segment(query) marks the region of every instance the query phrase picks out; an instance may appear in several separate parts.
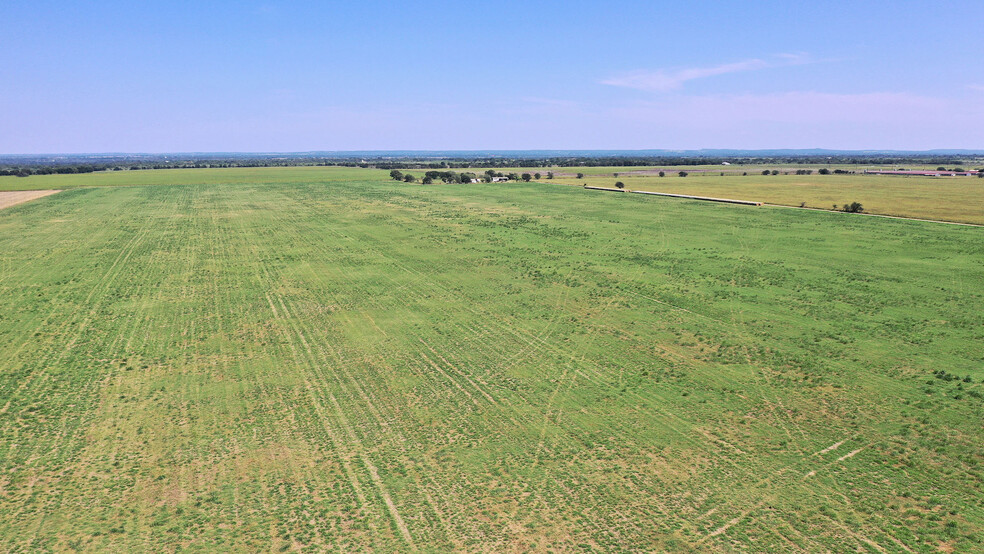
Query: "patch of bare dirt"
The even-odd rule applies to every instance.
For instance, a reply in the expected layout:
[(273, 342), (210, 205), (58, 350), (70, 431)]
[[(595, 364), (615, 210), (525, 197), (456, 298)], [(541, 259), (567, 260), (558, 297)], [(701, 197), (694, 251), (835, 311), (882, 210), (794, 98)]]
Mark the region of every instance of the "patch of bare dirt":
[(32, 191), (18, 191), (0, 192), (0, 209), (8, 208), (15, 205), (60, 192), (60, 190), (36, 190)]

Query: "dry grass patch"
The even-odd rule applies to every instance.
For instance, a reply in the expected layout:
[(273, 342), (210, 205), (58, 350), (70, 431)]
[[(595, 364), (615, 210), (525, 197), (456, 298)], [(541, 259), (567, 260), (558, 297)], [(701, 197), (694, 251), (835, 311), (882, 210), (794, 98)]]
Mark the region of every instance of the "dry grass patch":
[(34, 190), (30, 191), (18, 191), (0, 192), (0, 209), (3, 209), (39, 198), (61, 192), (60, 190)]

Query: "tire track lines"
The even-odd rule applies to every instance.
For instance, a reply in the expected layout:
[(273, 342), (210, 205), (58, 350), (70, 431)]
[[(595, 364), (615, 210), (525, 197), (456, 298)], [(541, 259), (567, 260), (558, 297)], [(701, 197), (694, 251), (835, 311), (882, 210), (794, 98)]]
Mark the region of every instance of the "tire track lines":
[[(387, 510), (404, 541), (413, 549), (417, 548), (405, 523), (379, 474), (376, 466), (365, 451), (361, 441), (355, 433), (340, 404), (325, 383), (322, 388), (322, 392), (327, 394), (330, 401), (337, 411), (337, 415), (343, 431), (364, 466), (367, 470), (374, 485), (386, 505)], [(307, 355), (308, 367), (319, 380), (325, 380), (319, 369), (320, 364), (303, 331), (295, 322), (286, 305), (283, 297), (278, 294), (277, 298), (282, 312), (281, 320), (287, 322), (296, 337), (299, 341)], [(336, 379), (344, 391), (344, 386), (336, 375)], [(345, 372), (344, 365), (338, 368)], [(272, 308), (274, 303), (268, 298)], [(336, 356), (342, 361), (340, 357), (336, 351)], [(372, 406), (371, 400), (367, 405)], [(369, 409), (374, 410), (374, 406)]]
[[(90, 291), (84, 304), (91, 306), (81, 323), (76, 328), (68, 342), (55, 359), (54, 363), (61, 365), (91, 324), (97, 319), (98, 311), (108, 303), (107, 296), (114, 284), (127, 267), (126, 263), (144, 242), (151, 229), (150, 221), (145, 221), (143, 226), (123, 247), (110, 267), (99, 282)], [(51, 438), (57, 446), (55, 450), (61, 454), (60, 462), (73, 453), (77, 453), (86, 447), (82, 439), (76, 431), (95, 416), (91, 409), (74, 420), (74, 425), (63, 424), (57, 435)], [(112, 373), (102, 375), (95, 371), (87, 371), (88, 379), (74, 396), (65, 396), (61, 398), (62, 407), (72, 401), (77, 404), (94, 393), (93, 388), (98, 382), (105, 386), (109, 385)], [(50, 506), (60, 506), (64, 501), (66, 492), (62, 489), (56, 489), (54, 494), (47, 497), (43, 503), (43, 514), (51, 513)], [(112, 351), (113, 343), (107, 344), (109, 337), (98, 337), (92, 340), (94, 352)], [(47, 515), (40, 518), (33, 534), (36, 538), (44, 527)], [(96, 291), (101, 293), (95, 298)]]
[[(377, 468), (365, 451), (364, 447), (348, 421), (344, 411), (334, 395), (330, 390), (323, 390), (334, 408), (344, 434), (361, 461), (368, 471), (373, 483), (384, 502), (391, 517), (404, 540), (413, 550), (418, 550), (405, 523), (380, 476)], [(304, 335), (303, 331), (294, 323), (294, 319), (285, 305), (282, 297), (277, 297), (285, 317), (281, 319), (289, 324), (307, 355), (308, 366), (317, 374), (318, 363), (312, 350)], [(318, 402), (313, 394), (312, 401)], [(329, 426), (326, 419), (326, 431)]]
[[(44, 374), (43, 368), (47, 367), (52, 356), (56, 355), (57, 343), (53, 340), (49, 340), (45, 351), (34, 363), (35, 369), (11, 394), (3, 408), (0, 408), (0, 416), (5, 414), (13, 400), (35, 383), (35, 379)], [(33, 342), (28, 339), (33, 330), (44, 329), (49, 325), (51, 320), (61, 307), (53, 302), (53, 306), (41, 324), (33, 329), (27, 328), (19, 340), (11, 340), (9, 344), (18, 344), (16, 350), (9, 354), (8, 359), (14, 359)], [(60, 337), (66, 334), (65, 330), (73, 326), (83, 315), (82, 309), (73, 311), (72, 316), (63, 318), (56, 332), (51, 333), (55, 336)], [(91, 289), (82, 306), (88, 305), (95, 293), (105, 281), (123, 253), (125, 249), (120, 251), (120, 253), (116, 260)], [(56, 295), (56, 300), (69, 294), (68, 287), (63, 286)], [(135, 236), (130, 242), (136, 239)]]
[[(781, 490), (794, 486), (800, 481), (816, 476), (819, 472), (830, 468), (860, 452), (871, 444), (868, 444), (848, 454), (809, 470), (804, 474), (801, 465), (810, 462), (811, 458), (834, 450), (846, 441), (841, 441), (814, 454), (802, 457), (797, 461), (787, 465), (775, 473), (760, 480), (748, 488), (752, 490), (758, 490), (768, 485), (770, 491), (752, 507), (741, 511), (739, 515), (699, 539), (696, 544), (701, 544), (712, 538), (722, 534), (743, 521), (753, 512), (777, 496)], [(841, 493), (828, 486), (816, 484), (814, 486), (831, 493), (838, 494), (843, 498), (845, 507), (855, 513), (848, 498)], [(875, 544), (867, 538), (849, 529), (839, 522), (834, 521), (846, 532), (859, 541), (871, 544)], [(774, 483), (779, 477), (794, 471), (798, 475), (803, 475), (799, 480), (789, 480), (784, 483)], [(891, 537), (890, 533), (882, 528), (880, 531)]]

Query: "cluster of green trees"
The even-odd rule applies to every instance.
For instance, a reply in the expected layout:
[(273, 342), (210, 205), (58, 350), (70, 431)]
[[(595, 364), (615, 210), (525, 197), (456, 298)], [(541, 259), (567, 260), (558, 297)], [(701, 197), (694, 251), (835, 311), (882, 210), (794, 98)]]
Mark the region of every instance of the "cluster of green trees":
[(32, 175), (66, 174), (89, 173), (106, 168), (100, 168), (90, 165), (79, 165), (79, 166), (27, 167), (0, 169), (0, 176), (11, 176), (24, 177)]
[[(497, 179), (504, 179), (510, 181), (524, 181), (539, 180), (544, 176), (538, 172), (533, 174), (527, 173), (520, 174), (512, 172), (507, 174), (490, 169), (480, 176), (470, 172), (440, 171), (433, 170), (426, 172), (421, 180), (421, 184), (431, 184), (437, 180), (447, 184), (469, 183), (479, 181), (490, 183)], [(398, 169), (392, 169), (389, 175), (393, 180), (411, 183), (416, 182), (417, 178), (409, 173), (405, 173)], [(547, 172), (546, 179), (554, 179), (553, 172)]]
[[(436, 179), (448, 184), (459, 183), (470, 183), (477, 178), (476, 174), (471, 173), (448, 171), (439, 171), (434, 170), (426, 172), (421, 180), (421, 184), (432, 184)], [(410, 183), (416, 182), (417, 178), (413, 175), (409, 173), (404, 173), (397, 169), (390, 170), (390, 177), (395, 180)]]

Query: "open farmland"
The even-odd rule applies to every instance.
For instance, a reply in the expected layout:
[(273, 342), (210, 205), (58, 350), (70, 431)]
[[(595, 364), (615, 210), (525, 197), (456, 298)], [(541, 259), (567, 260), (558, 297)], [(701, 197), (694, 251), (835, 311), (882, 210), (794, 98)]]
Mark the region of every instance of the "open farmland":
[[(744, 175), (731, 168), (692, 169), (680, 166), (665, 170), (665, 177), (658, 177), (658, 170), (637, 168), (625, 170), (606, 168), (606, 173), (585, 171), (585, 178), (577, 180), (568, 167), (558, 171), (555, 180), (541, 180), (547, 183), (612, 187), (616, 181), (622, 181), (628, 189), (760, 201), (772, 204), (828, 209), (856, 201), (861, 203), (867, 213), (978, 224), (984, 224), (984, 179), (973, 177), (938, 177), (883, 175), (795, 175), (795, 168), (777, 168), (788, 174), (762, 176), (761, 172), (768, 166), (746, 166)], [(687, 177), (678, 177), (678, 171), (688, 171)]]
[[(420, 187), (386, 182), (383, 171), (290, 169), (141, 172), (24, 178), (32, 187), (72, 189), (0, 211), (0, 550), (365, 550), (590, 550), (919, 551), (980, 549), (984, 537), (984, 349), (984, 237), (978, 228), (585, 192), (579, 188), (528, 184)], [(154, 174), (167, 185), (84, 188), (84, 184), (152, 184)]]

